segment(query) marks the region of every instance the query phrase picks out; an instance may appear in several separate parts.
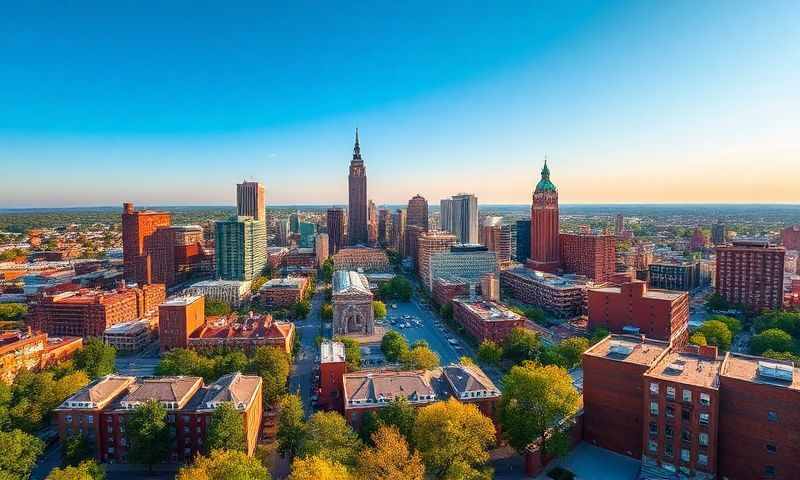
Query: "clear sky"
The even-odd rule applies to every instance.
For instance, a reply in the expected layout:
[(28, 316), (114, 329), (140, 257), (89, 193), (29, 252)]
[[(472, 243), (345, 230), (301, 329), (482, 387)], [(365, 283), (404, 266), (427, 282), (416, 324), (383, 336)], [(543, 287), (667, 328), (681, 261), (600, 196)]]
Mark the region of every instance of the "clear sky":
[(667, 202), (800, 202), (800, 1), (775, 1), (415, 2), (154, 2), (88, 1), (76, 2), (6, 2), (0, 22), (0, 207), (117, 205), (126, 200), (142, 204), (234, 204), (236, 183), (247, 177), (266, 183), (268, 204), (345, 203), (354, 128), (360, 127), (370, 197), (378, 203), (402, 203), (418, 192), (433, 202), (462, 190), (476, 193), (481, 203), (528, 203), (545, 154), (564, 203)]

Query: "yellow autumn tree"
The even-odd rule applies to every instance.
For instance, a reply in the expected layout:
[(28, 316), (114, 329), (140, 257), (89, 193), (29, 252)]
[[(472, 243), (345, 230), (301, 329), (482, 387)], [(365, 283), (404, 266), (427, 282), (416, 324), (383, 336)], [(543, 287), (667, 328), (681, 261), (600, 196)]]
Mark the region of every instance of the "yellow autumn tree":
[(288, 480), (353, 480), (353, 479), (346, 467), (339, 463), (331, 461), (319, 456), (312, 456), (303, 458), (297, 457), (292, 464), (292, 471)]
[(198, 456), (192, 465), (181, 468), (175, 480), (270, 480), (271, 476), (265, 467), (255, 458), (249, 457), (244, 452), (233, 450), (214, 450), (207, 456)]
[(360, 455), (358, 462), (358, 475), (360, 479), (369, 480), (420, 480), (424, 478), (425, 469), (420, 456), (415, 452), (410, 452), (407, 441), (395, 426), (381, 426), (371, 437), (375, 447), (368, 449)]

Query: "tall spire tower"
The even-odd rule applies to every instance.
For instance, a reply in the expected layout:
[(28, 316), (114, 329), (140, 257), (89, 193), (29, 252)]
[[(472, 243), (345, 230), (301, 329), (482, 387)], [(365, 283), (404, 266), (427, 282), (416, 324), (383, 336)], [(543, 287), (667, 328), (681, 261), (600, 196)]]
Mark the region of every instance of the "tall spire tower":
[(559, 213), (558, 192), (556, 186), (550, 181), (550, 171), (546, 159), (541, 172), (541, 178), (534, 189), (532, 202), (531, 217), (531, 257), (527, 263), (530, 268), (551, 273), (557, 271), (560, 265), (559, 226)]
[(348, 182), (349, 182), (348, 237), (348, 245), (368, 244), (368, 214), (367, 191), (367, 179), (365, 166), (361, 154), (359, 135), (358, 129), (356, 129), (355, 140), (352, 159), (350, 164)]

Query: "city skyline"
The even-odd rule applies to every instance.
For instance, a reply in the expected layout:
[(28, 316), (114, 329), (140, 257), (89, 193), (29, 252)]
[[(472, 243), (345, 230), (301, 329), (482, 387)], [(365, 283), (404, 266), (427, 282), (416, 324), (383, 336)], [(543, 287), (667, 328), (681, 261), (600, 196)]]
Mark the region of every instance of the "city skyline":
[[(7, 172), (0, 181), (0, 207), (115, 206), (125, 199), (141, 205), (234, 205), (228, 186), (249, 179), (266, 185), (268, 205), (326, 205), (347, 203), (347, 186), (341, 175), (352, 147), (352, 131), (358, 126), (370, 168), (370, 197), (379, 205), (401, 205), (417, 192), (434, 204), (457, 191), (471, 191), (485, 204), (526, 204), (545, 154), (562, 191), (561, 204), (610, 203), (798, 203), (792, 175), (779, 174), (792, 168), (800, 155), (794, 112), (800, 110), (800, 94), (792, 88), (800, 81), (798, 3), (773, 2), (768, 10), (752, 3), (682, 2), (651, 6), (627, 2), (596, 4), (577, 2), (568, 6), (505, 4), (486, 12), (478, 7), (427, 6), (423, 22), (418, 9), (315, 9), (250, 5), (222, 13), (194, 8), (191, 22), (179, 22), (186, 10), (166, 5), (155, 23), (145, 6), (109, 6), (66, 12), (57, 5), (13, 5), (0, 21), (5, 59), (0, 84), (2, 162)], [(75, 22), (58, 22), (69, 13)]]

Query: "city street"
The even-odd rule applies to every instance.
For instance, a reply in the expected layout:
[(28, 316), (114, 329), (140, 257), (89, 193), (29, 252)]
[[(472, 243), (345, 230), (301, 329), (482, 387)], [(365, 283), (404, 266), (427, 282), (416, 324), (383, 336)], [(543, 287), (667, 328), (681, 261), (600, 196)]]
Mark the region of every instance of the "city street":
[[(465, 348), (464, 342), (446, 330), (446, 326), (441, 322), (438, 328), (435, 323), (436, 316), (432, 311), (419, 303), (414, 297), (411, 302), (398, 302), (387, 304), (387, 316), (383, 323), (387, 328), (395, 330), (402, 334), (408, 341), (410, 345), (419, 340), (423, 340), (428, 343), (429, 347), (438, 354), (443, 365), (456, 362), (462, 356), (471, 354)], [(421, 321), (421, 326), (417, 326), (409, 320), (403, 320), (402, 317), (408, 315)], [(400, 322), (410, 323), (411, 327), (407, 328), (397, 328)], [(388, 321), (391, 316), (398, 319), (396, 325), (391, 325)], [(448, 337), (458, 342), (458, 348), (448, 342)], [(392, 308), (393, 304), (397, 304), (397, 308)]]
[(143, 376), (153, 376), (160, 361), (159, 352), (159, 343), (156, 341), (150, 344), (140, 352), (129, 355), (118, 354), (115, 363), (116, 373), (120, 375)]
[(317, 347), (315, 341), (320, 332), (320, 311), (324, 298), (324, 286), (318, 286), (311, 302), (311, 310), (306, 319), (295, 321), (296, 334), (300, 335), (301, 345), (300, 351), (297, 352), (290, 376), (289, 387), (290, 392), (300, 394), (306, 415), (312, 414), (311, 390), (314, 385), (314, 369), (316, 362)]

